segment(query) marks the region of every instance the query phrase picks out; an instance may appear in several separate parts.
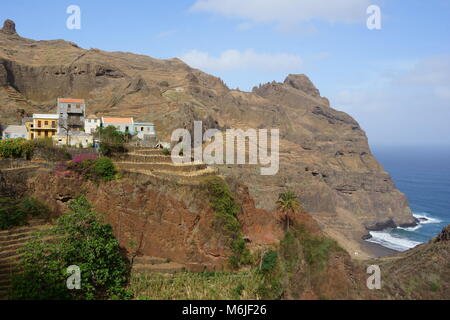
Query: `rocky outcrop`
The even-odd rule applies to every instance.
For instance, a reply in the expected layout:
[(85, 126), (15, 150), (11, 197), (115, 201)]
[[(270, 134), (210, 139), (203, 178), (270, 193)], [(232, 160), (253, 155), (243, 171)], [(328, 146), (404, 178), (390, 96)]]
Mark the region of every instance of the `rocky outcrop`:
[(0, 30), (4, 33), (9, 34), (17, 34), (16, 30), (16, 26), (14, 22), (12, 20), (8, 19), (4, 21), (3, 28)]
[(450, 225), (447, 225), (438, 236), (437, 235), (433, 241), (435, 243), (447, 241), (450, 241)]

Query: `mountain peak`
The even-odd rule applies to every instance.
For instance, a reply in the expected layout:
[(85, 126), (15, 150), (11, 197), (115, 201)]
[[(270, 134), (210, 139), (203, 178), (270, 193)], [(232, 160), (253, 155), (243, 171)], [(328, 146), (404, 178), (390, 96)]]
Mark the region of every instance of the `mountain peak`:
[(9, 19), (6, 19), (4, 22), (2, 30), (4, 33), (11, 34), (17, 34), (16, 29), (16, 27), (15, 22)]
[(289, 74), (286, 78), (284, 82), (284, 84), (288, 85), (294, 88), (302, 91), (312, 96), (316, 97), (320, 97), (320, 93), (319, 91), (307, 76), (303, 74)]

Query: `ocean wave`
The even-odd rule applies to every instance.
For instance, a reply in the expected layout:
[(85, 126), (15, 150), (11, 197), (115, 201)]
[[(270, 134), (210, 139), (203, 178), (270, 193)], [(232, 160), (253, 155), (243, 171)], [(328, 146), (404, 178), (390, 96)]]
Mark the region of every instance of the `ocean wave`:
[(399, 229), (407, 231), (416, 231), (422, 227), (422, 226), (419, 222), (419, 224), (413, 227), (396, 227)]
[(405, 251), (415, 247), (422, 243), (393, 235), (388, 232), (384, 231), (371, 231), (370, 234), (372, 237), (366, 241), (378, 244), (391, 249), (398, 251)]
[[(429, 214), (425, 213), (413, 213), (413, 216), (417, 219), (419, 219), (419, 224), (430, 224), (441, 223), (442, 221), (436, 218), (431, 217)], [(422, 221), (421, 219), (426, 219), (426, 221)]]

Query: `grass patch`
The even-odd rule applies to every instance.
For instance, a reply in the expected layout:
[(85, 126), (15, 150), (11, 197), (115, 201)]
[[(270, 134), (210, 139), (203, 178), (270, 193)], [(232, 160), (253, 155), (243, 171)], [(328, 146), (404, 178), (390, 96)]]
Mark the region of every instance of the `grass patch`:
[(170, 277), (155, 273), (141, 273), (132, 275), (128, 289), (137, 297), (141, 300), (228, 300), (247, 299), (251, 300), (260, 299), (258, 292), (258, 287), (262, 280), (262, 276), (253, 270), (248, 272), (228, 273), (192, 273), (188, 272), (178, 273)]

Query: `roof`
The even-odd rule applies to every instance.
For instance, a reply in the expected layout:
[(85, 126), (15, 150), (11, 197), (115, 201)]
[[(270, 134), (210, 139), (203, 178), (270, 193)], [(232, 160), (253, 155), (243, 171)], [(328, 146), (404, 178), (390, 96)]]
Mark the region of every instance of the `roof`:
[(58, 98), (58, 103), (85, 103), (85, 100), (84, 99), (80, 99), (64, 98)]
[(153, 125), (155, 124), (151, 123), (135, 122), (134, 125), (139, 126), (155, 126)]
[(102, 117), (102, 122), (106, 124), (133, 124), (133, 118), (131, 117), (124, 118), (114, 117)]
[(59, 119), (58, 115), (56, 114), (33, 114), (33, 119)]
[(5, 134), (10, 133), (25, 133), (26, 135), (27, 131), (26, 126), (22, 125), (9, 125), (5, 127), (3, 127), (3, 131)]
[(100, 118), (94, 115), (89, 115), (84, 119), (98, 119)]

